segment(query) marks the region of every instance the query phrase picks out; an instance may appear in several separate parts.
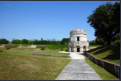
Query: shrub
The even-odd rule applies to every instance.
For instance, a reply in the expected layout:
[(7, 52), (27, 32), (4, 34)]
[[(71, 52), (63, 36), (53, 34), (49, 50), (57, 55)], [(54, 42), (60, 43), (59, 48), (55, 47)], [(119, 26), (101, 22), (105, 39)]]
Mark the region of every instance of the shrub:
[(4, 47), (16, 48), (18, 46), (16, 45), (5, 45)]
[(67, 51), (67, 48), (61, 48), (61, 51)]
[(25, 47), (30, 46), (32, 45), (29, 44), (20, 44)]
[(7, 50), (11, 48), (12, 47), (7, 47)]
[(41, 47), (47, 48), (47, 46), (43, 46), (37, 45), (36, 48), (43, 48)]
[(89, 45), (96, 45), (96, 42), (95, 41), (91, 41), (90, 40)]
[(45, 48), (46, 47), (42, 47), (41, 50), (44, 50)]
[(110, 43), (110, 45), (114, 46), (114, 43)]
[(0, 49), (0, 52), (3, 52), (3, 49)]
[(115, 42), (114, 40), (114, 45), (116, 46), (120, 46), (120, 40), (116, 40)]

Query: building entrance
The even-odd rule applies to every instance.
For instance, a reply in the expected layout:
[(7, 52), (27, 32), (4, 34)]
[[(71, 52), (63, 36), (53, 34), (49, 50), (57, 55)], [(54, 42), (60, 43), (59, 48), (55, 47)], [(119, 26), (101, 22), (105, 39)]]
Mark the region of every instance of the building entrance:
[(80, 52), (80, 48), (77, 48), (77, 52)]

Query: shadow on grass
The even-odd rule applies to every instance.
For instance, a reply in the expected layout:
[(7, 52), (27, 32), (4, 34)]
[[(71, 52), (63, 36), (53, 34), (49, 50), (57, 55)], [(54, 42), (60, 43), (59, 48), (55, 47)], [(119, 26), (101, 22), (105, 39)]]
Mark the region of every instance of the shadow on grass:
[(104, 58), (101, 59), (109, 59), (113, 60), (120, 59), (120, 48), (116, 48), (112, 49), (113, 50), (109, 53), (112, 53)]
[[(96, 48), (89, 51), (88, 51), (89, 53), (94, 51), (97, 51), (93, 53), (95, 55), (104, 53), (108, 55), (105, 57), (101, 59), (117, 60), (116, 59), (120, 59), (120, 47), (104, 47), (104, 46), (101, 46), (101, 47)], [(111, 51), (111, 52), (107, 52), (107, 51)], [(99, 51), (98, 51), (99, 50)], [(107, 52), (107, 53), (106, 53)]]

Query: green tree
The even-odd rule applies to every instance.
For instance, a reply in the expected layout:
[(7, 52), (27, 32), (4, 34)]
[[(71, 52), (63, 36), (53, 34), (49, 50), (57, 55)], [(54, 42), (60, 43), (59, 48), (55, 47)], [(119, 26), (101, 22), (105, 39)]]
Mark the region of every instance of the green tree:
[(20, 43), (24, 44), (28, 44), (29, 41), (26, 39), (22, 39), (22, 42)]
[(21, 40), (17, 39), (13, 39), (12, 42), (12, 44), (21, 44)]
[(0, 44), (8, 44), (10, 42), (6, 39), (2, 38), (1, 40), (0, 38)]
[(94, 35), (99, 38), (102, 38), (109, 43), (106, 44), (110, 45), (111, 41), (112, 40), (113, 40), (116, 35), (120, 33), (120, 3), (116, 2), (115, 4), (108, 3), (107, 2), (105, 6), (104, 3), (102, 6), (101, 4), (98, 8), (97, 7), (95, 11), (92, 11), (95, 13), (91, 14), (88, 18), (87, 16), (88, 20), (87, 22), (90, 23), (91, 26), (95, 29), (95, 33)]
[(104, 45), (105, 43), (104, 39), (102, 38), (96, 38), (96, 41), (95, 41), (97, 45)]
[(115, 36), (116, 41), (117, 40), (120, 40), (120, 34), (119, 34)]
[(67, 44), (69, 40), (69, 38), (64, 38), (61, 40), (61, 44)]

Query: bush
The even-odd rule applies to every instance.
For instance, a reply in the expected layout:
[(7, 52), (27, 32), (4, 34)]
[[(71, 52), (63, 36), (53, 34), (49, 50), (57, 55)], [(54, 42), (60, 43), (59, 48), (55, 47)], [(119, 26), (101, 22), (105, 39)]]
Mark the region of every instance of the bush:
[(42, 47), (41, 50), (44, 50), (45, 48), (46, 47)]
[(67, 51), (67, 48), (61, 48), (61, 51)]
[(0, 49), (0, 52), (3, 52), (3, 49)]
[(7, 47), (7, 50), (11, 48), (12, 47)]
[(116, 40), (115, 42), (114, 40), (114, 45), (116, 46), (120, 46), (120, 40)]
[(114, 46), (114, 43), (110, 43), (110, 45)]
[(90, 40), (89, 45), (96, 45), (96, 42), (95, 41), (91, 41)]
[(43, 48), (41, 47), (47, 48), (47, 46), (43, 46), (37, 45), (36, 48)]
[(25, 47), (30, 46), (32, 45), (29, 44), (20, 44)]
[(16, 45), (5, 45), (4, 47), (16, 48), (18, 46)]

